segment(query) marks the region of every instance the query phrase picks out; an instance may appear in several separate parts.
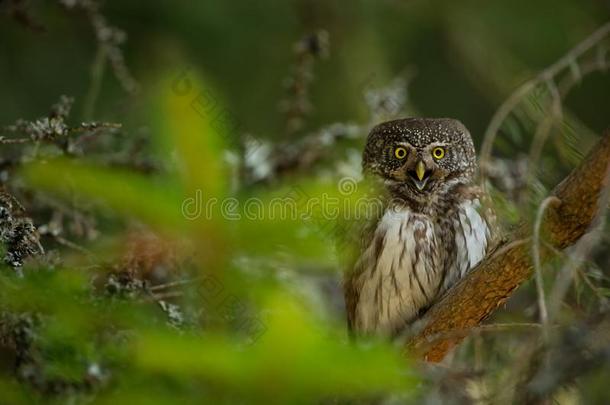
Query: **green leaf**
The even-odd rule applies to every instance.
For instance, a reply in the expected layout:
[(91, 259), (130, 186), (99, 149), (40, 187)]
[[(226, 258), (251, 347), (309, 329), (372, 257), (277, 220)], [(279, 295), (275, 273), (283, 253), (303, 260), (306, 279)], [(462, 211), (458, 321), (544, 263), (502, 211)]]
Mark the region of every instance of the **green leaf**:
[(177, 153), (177, 165), (188, 194), (201, 190), (208, 195), (220, 197), (225, 195), (230, 177), (222, 158), (226, 147), (226, 138), (229, 136), (226, 121), (232, 117), (229, 110), (223, 106), (215, 92), (201, 78), (194, 70), (185, 70), (176, 74), (168, 75), (168, 79), (162, 80), (154, 98), (153, 130), (159, 139)]
[(171, 183), (157, 179), (151, 179), (125, 170), (105, 168), (82, 162), (60, 159), (47, 162), (35, 162), (28, 165), (22, 170), (23, 177), (31, 186), (57, 194), (65, 198), (84, 197), (101, 202), (122, 215), (135, 217), (148, 224), (172, 230), (183, 227), (186, 223), (181, 211), (182, 197), (177, 187)]
[(409, 371), (406, 361), (392, 347), (373, 342), (363, 346), (352, 344), (314, 320), (306, 312), (293, 298), (282, 294), (272, 294), (268, 303), (270, 317), (266, 319), (264, 332), (253, 346), (239, 346), (222, 334), (202, 336), (184, 335), (179, 338), (167, 334), (152, 332), (140, 336), (135, 345), (135, 362), (144, 370), (175, 378), (203, 377), (216, 387), (222, 387), (229, 392), (240, 393), (249, 399), (256, 398), (281, 399), (285, 401), (307, 398), (321, 398), (334, 395), (363, 395), (391, 391), (406, 391), (412, 389), (415, 379)]

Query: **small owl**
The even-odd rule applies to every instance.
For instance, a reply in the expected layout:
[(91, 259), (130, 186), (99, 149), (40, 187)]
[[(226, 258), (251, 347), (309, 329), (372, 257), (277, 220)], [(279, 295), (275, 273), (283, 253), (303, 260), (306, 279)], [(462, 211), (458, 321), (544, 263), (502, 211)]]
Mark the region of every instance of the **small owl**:
[(365, 178), (376, 184), (383, 201), (383, 211), (365, 227), (344, 282), (344, 289), (349, 327), (355, 334), (394, 336), (419, 317), (455, 283), (482, 260), (495, 243), (496, 234), (491, 210), (485, 208), (488, 200), (474, 182), (477, 165), (474, 146), (469, 132), (459, 121), (452, 119), (411, 118), (385, 122), (373, 128), (368, 137), (363, 156), (363, 169)]

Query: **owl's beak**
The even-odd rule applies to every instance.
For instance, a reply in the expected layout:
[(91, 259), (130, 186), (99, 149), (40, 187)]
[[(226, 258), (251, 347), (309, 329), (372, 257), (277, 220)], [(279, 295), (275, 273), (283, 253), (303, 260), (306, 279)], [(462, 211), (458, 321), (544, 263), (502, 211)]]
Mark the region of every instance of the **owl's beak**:
[(421, 160), (417, 162), (416, 167), (416, 174), (419, 181), (422, 181), (424, 177), (426, 169), (425, 164)]
[(416, 165), (415, 170), (415, 176), (411, 176), (413, 181), (418, 190), (423, 190), (427, 183), (429, 177), (429, 173), (426, 169), (426, 167), (423, 161), (419, 160)]

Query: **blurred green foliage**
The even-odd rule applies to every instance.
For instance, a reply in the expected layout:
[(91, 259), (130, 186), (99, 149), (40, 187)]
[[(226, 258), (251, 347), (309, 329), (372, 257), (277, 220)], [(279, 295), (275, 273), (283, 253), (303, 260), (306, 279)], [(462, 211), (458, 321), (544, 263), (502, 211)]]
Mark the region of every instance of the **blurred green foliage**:
[[(329, 326), (315, 320), (295, 297), (268, 286), (260, 309), (273, 314), (265, 318), (262, 331), (251, 345), (237, 342), (226, 332), (189, 332), (179, 335), (159, 321), (159, 314), (133, 304), (90, 295), (88, 275), (77, 270), (40, 268), (23, 280), (3, 275), (0, 296), (2, 308), (17, 312), (33, 312), (47, 319), (36, 338), (41, 342), (39, 356), (45, 360), (44, 378), (79, 383), (93, 363), (105, 367), (118, 366), (111, 378), (118, 387), (110, 391), (108, 401), (143, 400), (153, 403), (173, 403), (177, 395), (187, 402), (197, 403), (205, 398), (229, 401), (242, 399), (289, 403), (339, 395), (348, 396), (412, 389), (416, 377), (408, 371), (405, 360), (393, 349), (377, 342), (361, 347), (347, 345), (341, 325)], [(204, 215), (191, 222), (180, 213), (180, 189), (187, 195), (192, 186), (219, 193), (205, 195), (222, 197), (226, 179), (219, 173), (219, 149), (215, 151), (208, 145), (217, 145), (222, 134), (200, 126), (201, 118), (186, 106), (176, 108), (174, 95), (159, 95), (159, 103), (168, 107), (158, 110), (154, 131), (168, 149), (177, 151), (174, 161), (179, 163), (174, 177), (154, 180), (133, 174), (77, 162), (60, 160), (34, 163), (24, 167), (23, 176), (32, 187), (67, 196), (75, 194), (87, 197), (131, 219), (137, 219), (175, 237), (185, 238), (190, 233), (197, 244), (231, 243), (228, 229), (230, 225), (219, 212), (214, 212), (214, 225)], [(282, 247), (293, 254), (303, 253), (306, 257), (326, 250), (326, 259), (332, 253), (323, 247), (330, 241), (287, 237), (299, 226), (297, 220), (268, 222), (240, 221), (235, 234), (240, 238), (254, 241), (241, 240), (246, 252), (266, 255), (263, 244), (275, 248), (281, 239)], [(218, 273), (224, 269), (210, 268), (224, 263), (219, 256), (241, 254), (237, 246), (235, 251), (214, 250), (215, 260), (198, 257), (198, 271)], [(154, 396), (137, 386), (141, 378), (158, 392)], [(309, 195), (316, 195), (326, 188), (314, 184), (308, 187)], [(207, 150), (208, 157), (202, 160), (193, 155), (193, 150)], [(225, 273), (221, 278), (231, 286), (232, 273)], [(268, 236), (264, 242), (257, 243), (255, 234)], [(126, 336), (113, 336), (111, 331), (125, 330)], [(98, 399), (104, 403), (106, 393)]]
[[(152, 175), (83, 157), (44, 158), (32, 161), (18, 172), (19, 185), (63, 201), (78, 199), (94, 202), (97, 215), (117, 215), (119, 221), (97, 242), (81, 241), (88, 249), (56, 265), (32, 261), (21, 279), (7, 268), (0, 275), (1, 324), (21, 331), (30, 350), (27, 361), (42, 367), (42, 377), (20, 376), (23, 381), (44, 378), (44, 388), (16, 383), (16, 378), (3, 369), (0, 378), (1, 403), (184, 403), (312, 403), (339, 398), (378, 398), (389, 393), (417, 402), (421, 377), (400, 351), (385, 342), (350, 344), (342, 321), (300, 276), (339, 272), (333, 248), (336, 236), (315, 214), (308, 222), (297, 218), (266, 218), (258, 222), (221, 216), (221, 205), (213, 205), (211, 215), (185, 216), (185, 201), (195, 201), (201, 190), (203, 201), (233, 197), (241, 210), (248, 198), (256, 198), (264, 212), (271, 212), (274, 199), (295, 195), (336, 197), (352, 206), (365, 190), (342, 196), (331, 176), (296, 175), (269, 187), (255, 187), (236, 191), (226, 151), (240, 146), (235, 134), (221, 130), (193, 107), (193, 96), (210, 92), (219, 108), (227, 109), (245, 132), (276, 142), (296, 142), (305, 134), (335, 122), (366, 122), (369, 117), (363, 94), (368, 86), (381, 87), (413, 70), (407, 91), (409, 113), (425, 116), (450, 116), (464, 121), (478, 144), (494, 110), (514, 87), (559, 57), (610, 17), (609, 5), (595, 1), (379, 1), (266, 0), (255, 2), (156, 2), (145, 6), (135, 1), (107, 1), (102, 13), (129, 36), (123, 48), (127, 65), (142, 85), (137, 95), (126, 94), (107, 65), (102, 73), (100, 92), (89, 112), (86, 101), (94, 84), (96, 38), (81, 13), (65, 11), (52, 2), (32, 5), (30, 15), (45, 26), (45, 34), (33, 32), (2, 15), (0, 29), (0, 124), (41, 116), (60, 93), (76, 97), (74, 122), (93, 112), (95, 120), (122, 123), (126, 135), (145, 127), (150, 135), (150, 153), (164, 169)], [(126, 229), (135, 224), (154, 230), (170, 241), (186, 241), (195, 251), (180, 276), (212, 280), (248, 306), (262, 324), (254, 339), (220, 312), (177, 328), (149, 296), (126, 300), (95, 285), (101, 263), (113, 261), (118, 252), (106, 253), (107, 243), (120, 250)], [(319, 28), (329, 32), (330, 56), (315, 63), (310, 98), (314, 108), (295, 139), (285, 139), (285, 117), (277, 111), (286, 94), (282, 82), (294, 63), (293, 43)], [(594, 134), (608, 125), (610, 76), (594, 74), (567, 98), (565, 109)], [(535, 174), (533, 206), (575, 161), (568, 148), (580, 148), (572, 127), (561, 133), (563, 144), (543, 159)], [(505, 135), (498, 140), (496, 153), (512, 158), (527, 152), (533, 133), (508, 123)], [(507, 222), (513, 224), (529, 214), (505, 195), (496, 197)], [(207, 298), (198, 285), (174, 301), (186, 308), (197, 307)], [(504, 317), (517, 322), (530, 315), (518, 300)], [(176, 91), (176, 81), (184, 71), (189, 71), (187, 92)], [(507, 350), (493, 352), (494, 365), (504, 364)], [(466, 356), (475, 357), (472, 346), (465, 347)]]

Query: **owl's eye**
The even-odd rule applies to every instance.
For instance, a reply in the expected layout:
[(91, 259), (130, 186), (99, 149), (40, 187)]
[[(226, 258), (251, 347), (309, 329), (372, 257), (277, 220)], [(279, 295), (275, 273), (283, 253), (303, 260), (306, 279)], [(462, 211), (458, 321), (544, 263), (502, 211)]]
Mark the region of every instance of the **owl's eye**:
[(442, 159), (445, 155), (445, 149), (441, 147), (436, 147), (432, 150), (432, 154), (434, 158), (438, 160)]
[(394, 153), (395, 157), (401, 160), (405, 158), (407, 155), (407, 149), (403, 147), (399, 147), (395, 149)]

